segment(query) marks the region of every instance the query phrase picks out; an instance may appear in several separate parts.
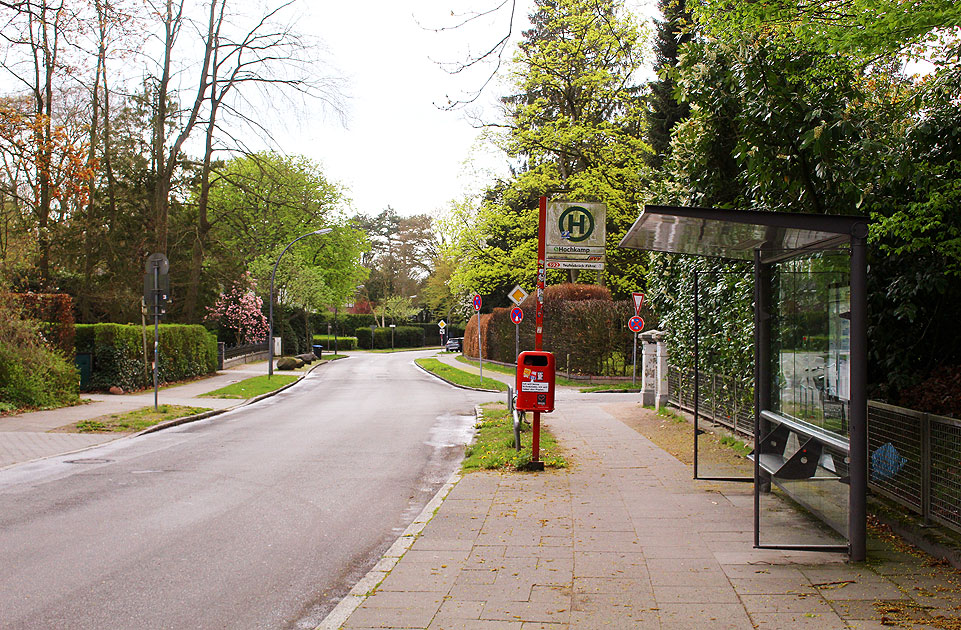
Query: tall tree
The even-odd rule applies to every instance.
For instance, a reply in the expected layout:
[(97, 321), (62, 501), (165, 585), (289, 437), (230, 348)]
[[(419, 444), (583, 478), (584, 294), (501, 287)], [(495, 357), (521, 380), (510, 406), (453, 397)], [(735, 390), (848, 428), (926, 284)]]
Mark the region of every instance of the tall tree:
[(493, 185), (486, 198), (478, 204), (476, 226), (464, 232), (461, 251), (462, 267), (452, 278), (461, 290), (481, 290), (489, 284), (499, 286), (530, 265), (525, 262), (506, 272), (500, 269), (505, 261), (532, 255), (536, 241), (536, 198), (553, 190), (566, 190), (569, 199), (604, 201), (608, 207), (608, 269), (596, 281), (610, 284), (618, 297), (638, 288), (643, 281), (635, 258), (617, 250), (616, 244), (634, 219), (647, 170), (641, 157), (650, 150), (642, 138), (642, 110), (636, 76), (643, 63), (644, 32), (620, 2), (599, 3), (588, 0), (539, 0), (530, 19), (534, 27), (525, 32), (512, 66), (513, 94), (504, 98), (504, 121), (489, 127), (503, 130), (503, 145), (517, 166), (514, 180)]
[(670, 148), (671, 132), (676, 124), (687, 117), (691, 111), (687, 102), (678, 102), (674, 77), (674, 70), (678, 62), (678, 50), (693, 37), (693, 20), (684, 0), (659, 0), (658, 4), (663, 18), (657, 22), (657, 34), (654, 44), (656, 57), (655, 66), (659, 79), (650, 83), (647, 99), (648, 108), (645, 113), (648, 140), (651, 146), (651, 152), (648, 156), (648, 164), (655, 169), (661, 166)]

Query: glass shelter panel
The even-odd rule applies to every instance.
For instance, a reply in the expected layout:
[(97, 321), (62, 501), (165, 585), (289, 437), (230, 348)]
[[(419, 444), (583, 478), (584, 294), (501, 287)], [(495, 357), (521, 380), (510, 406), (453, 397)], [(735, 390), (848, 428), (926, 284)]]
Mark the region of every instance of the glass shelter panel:
[(772, 323), (772, 358), (776, 363), (772, 372), (774, 379), (772, 409), (781, 414), (844, 437), (848, 435), (848, 410), (850, 398), (850, 291), (847, 281), (847, 258), (835, 255), (797, 260), (777, 265), (773, 301), (775, 313)]
[[(788, 536), (794, 542), (828, 545), (840, 542), (837, 537), (847, 538), (850, 507), (848, 446), (850, 391), (850, 319), (849, 258), (835, 253), (826, 253), (776, 264), (773, 270), (771, 337), (771, 413), (763, 414), (760, 432), (767, 446), (778, 445), (761, 459), (777, 471), (771, 473), (772, 495), (788, 498), (803, 506), (818, 518), (809, 527), (801, 526)], [(762, 510), (760, 532), (776, 536), (770, 512)]]

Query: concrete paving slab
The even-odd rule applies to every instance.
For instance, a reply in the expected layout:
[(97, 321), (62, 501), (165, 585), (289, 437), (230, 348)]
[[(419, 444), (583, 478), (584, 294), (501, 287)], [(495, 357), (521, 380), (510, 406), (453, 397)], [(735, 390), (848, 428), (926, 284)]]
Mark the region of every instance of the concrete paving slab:
[[(691, 470), (615, 419), (585, 395), (568, 394), (548, 421), (574, 465), (568, 471), (531, 474), (472, 473), (460, 480), (415, 544), (424, 551), (469, 551), (466, 556), (436, 554), (404, 557), (398, 562), (396, 585), (410, 584), (408, 594), (417, 594), (417, 579), (436, 585), (438, 595), (452, 581), (429, 628), (654, 628), (658, 630), (788, 628), (880, 628), (874, 603), (887, 596), (892, 604), (926, 610), (915, 601), (926, 596), (945, 614), (953, 614), (954, 592), (934, 591), (942, 576), (911, 586), (924, 571), (902, 555), (879, 554), (879, 564), (848, 565), (843, 554), (753, 548), (752, 497), (740, 483), (728, 486), (691, 480)], [(770, 535), (796, 535), (812, 529), (807, 518), (772, 496), (765, 501), (778, 515), (768, 523)], [(391, 620), (384, 617), (400, 608), (375, 608), (362, 604), (350, 623), (370, 622), (369, 627), (389, 627)], [(461, 520), (446, 517), (470, 513), (477, 518), (456, 537), (451, 532)], [(886, 572), (880, 566), (898, 565)]]

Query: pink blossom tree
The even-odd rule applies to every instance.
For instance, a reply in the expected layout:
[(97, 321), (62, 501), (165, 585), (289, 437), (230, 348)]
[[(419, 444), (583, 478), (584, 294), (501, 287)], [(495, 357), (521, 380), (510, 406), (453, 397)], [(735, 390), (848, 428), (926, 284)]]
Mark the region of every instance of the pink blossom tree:
[(263, 301), (254, 291), (256, 284), (249, 272), (235, 282), (229, 291), (219, 297), (213, 307), (208, 307), (207, 320), (218, 321), (221, 327), (234, 332), (238, 344), (248, 344), (261, 343), (267, 339), (268, 331), (268, 322), (262, 311)]

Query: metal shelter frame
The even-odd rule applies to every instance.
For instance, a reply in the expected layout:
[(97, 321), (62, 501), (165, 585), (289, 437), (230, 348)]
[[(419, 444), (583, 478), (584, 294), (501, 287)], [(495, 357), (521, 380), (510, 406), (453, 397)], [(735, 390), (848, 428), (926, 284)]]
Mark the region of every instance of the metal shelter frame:
[(849, 484), (848, 541), (847, 548), (833, 545), (761, 545), (759, 539), (759, 495), (762, 482), (759, 456), (754, 458), (754, 546), (760, 548), (837, 551), (846, 549), (852, 562), (866, 559), (867, 433), (867, 332), (867, 266), (866, 257), (868, 218), (855, 216), (822, 215), (647, 205), (619, 244), (619, 247), (753, 262), (755, 285), (754, 321), (755, 445), (759, 443), (762, 412), (770, 413), (772, 405), (771, 332), (772, 268), (774, 264), (817, 252), (850, 248), (850, 321)]

